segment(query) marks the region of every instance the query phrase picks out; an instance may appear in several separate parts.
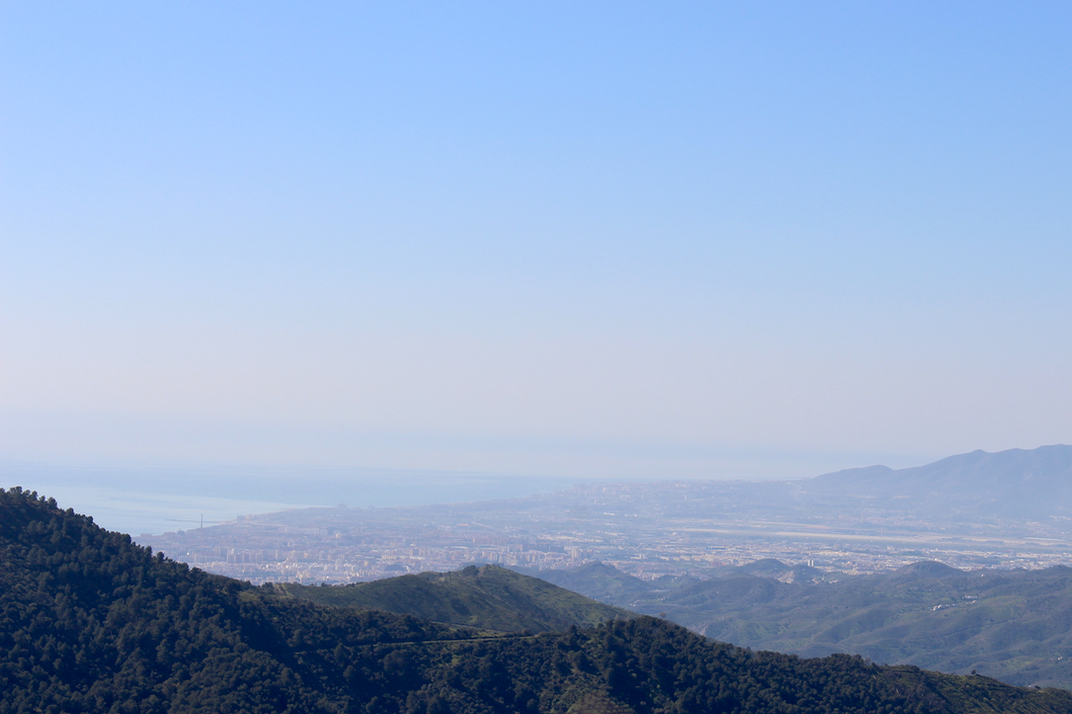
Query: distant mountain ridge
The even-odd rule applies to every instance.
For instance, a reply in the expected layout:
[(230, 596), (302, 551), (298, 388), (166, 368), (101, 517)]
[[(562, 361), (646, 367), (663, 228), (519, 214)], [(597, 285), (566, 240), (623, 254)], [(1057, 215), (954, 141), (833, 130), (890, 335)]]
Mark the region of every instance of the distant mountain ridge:
[(1072, 446), (1057, 444), (1029, 450), (1015, 449), (992, 453), (980, 450), (945, 458), (927, 465), (896, 470), (881, 466), (850, 469), (818, 476), (800, 483), (805, 496), (844, 501), (865, 498), (875, 501), (872, 507), (883, 509), (904, 508), (929, 513), (944, 513), (954, 517), (990, 517), (1016, 519), (1053, 516), (1072, 517)]

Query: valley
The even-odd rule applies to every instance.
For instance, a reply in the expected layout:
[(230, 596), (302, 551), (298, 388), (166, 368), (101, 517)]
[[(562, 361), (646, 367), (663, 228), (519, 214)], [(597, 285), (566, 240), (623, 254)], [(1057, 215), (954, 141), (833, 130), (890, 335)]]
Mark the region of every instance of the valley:
[(768, 558), (807, 564), (829, 573), (860, 574), (887, 572), (919, 560), (937, 560), (957, 568), (1040, 568), (1072, 564), (1072, 448), (1059, 445), (1027, 451), (964, 454), (921, 467), (893, 472), (876, 466), (796, 481), (694, 481), (642, 483), (596, 483), (524, 498), (402, 508), (306, 508), (244, 517), (216, 526), (138, 537), (174, 558), (220, 573), (257, 582), (278, 581), (345, 583), (487, 562), (513, 567), (560, 569), (600, 561), (642, 578), (689, 574), (701, 576), (709, 570)]

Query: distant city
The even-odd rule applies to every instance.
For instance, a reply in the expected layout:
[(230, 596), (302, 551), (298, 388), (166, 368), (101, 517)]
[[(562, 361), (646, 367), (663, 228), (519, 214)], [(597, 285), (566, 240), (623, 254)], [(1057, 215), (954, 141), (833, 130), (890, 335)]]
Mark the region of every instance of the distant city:
[[(587, 485), (526, 498), (449, 505), (400, 508), (310, 508), (244, 517), (228, 523), (136, 538), (139, 542), (202, 569), (254, 582), (346, 583), (371, 580), (408, 573), (453, 570), (470, 563), (491, 563), (532, 570), (567, 569), (599, 560), (644, 580), (673, 575), (703, 576), (722, 568), (770, 558), (809, 565), (835, 579), (840, 574), (882, 573), (919, 560), (936, 560), (958, 568), (1037, 568), (1072, 564), (1072, 529), (1063, 509), (1041, 516), (1022, 502), (1011, 517), (1000, 515), (1016, 504), (989, 497), (975, 475), (978, 504), (962, 500), (958, 513), (935, 497), (917, 494), (896, 503), (874, 497), (848, 507), (841, 498), (865, 498), (849, 492), (831, 496), (823, 479), (788, 482), (693, 481), (676, 483)], [(942, 482), (937, 476), (918, 479), (926, 485)], [(1046, 447), (1061, 450), (1061, 457), (1072, 458), (1069, 447)], [(1017, 452), (1031, 459), (1037, 452)], [(993, 460), (1011, 452), (985, 456)], [(896, 484), (897, 472), (886, 480)]]

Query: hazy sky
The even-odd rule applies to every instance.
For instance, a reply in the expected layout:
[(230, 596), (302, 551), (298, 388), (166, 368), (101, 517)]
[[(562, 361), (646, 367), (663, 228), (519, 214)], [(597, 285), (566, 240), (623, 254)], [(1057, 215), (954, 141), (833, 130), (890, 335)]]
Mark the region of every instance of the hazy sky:
[(799, 476), (873, 463), (903, 466), (978, 448), (990, 451), (1072, 441), (1072, 3), (851, 3), (389, 3), (1, 3), (0, 57), (0, 460), (11, 462), (292, 465), (459, 470), (602, 477)]

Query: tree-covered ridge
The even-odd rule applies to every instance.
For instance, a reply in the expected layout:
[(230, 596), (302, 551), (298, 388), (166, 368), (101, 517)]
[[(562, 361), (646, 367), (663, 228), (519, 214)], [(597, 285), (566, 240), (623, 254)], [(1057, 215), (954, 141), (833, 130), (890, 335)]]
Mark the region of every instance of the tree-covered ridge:
[(260, 594), (256, 588), (172, 562), (132, 543), (129, 536), (102, 530), (90, 518), (63, 510), (31, 493), (16, 489), (0, 493), (0, 690), (7, 692), (0, 702), (0, 711), (182, 711), (213, 710), (224, 703), (262, 702), (264, 711), (313, 711), (315, 701), (299, 673), (324, 666), (311, 653), (327, 647), (344, 649), (391, 642), (408, 642), (457, 636), (448, 630), (423, 621), (381, 613), (323, 609)]
[(811, 580), (819, 572), (770, 560), (729, 568), (706, 580), (683, 578), (676, 581), (644, 582), (603, 564), (592, 564), (570, 571), (542, 571), (541, 576), (562, 586), (645, 614), (664, 613), (668, 618), (706, 636), (757, 649), (768, 649), (813, 657), (839, 652), (859, 654), (880, 663), (905, 664), (965, 674), (973, 670), (1012, 684), (1072, 687), (1072, 569), (1061, 565), (1041, 570), (992, 570), (962, 571), (931, 561), (912, 564), (891, 573), (837, 577), (831, 581)]
[(538, 635), (483, 638), (411, 617), (313, 604), (170, 562), (131, 542), (128, 536), (100, 530), (91, 520), (16, 488), (0, 494), (0, 712), (336, 712), (374, 714), (381, 712), (544, 712), (558, 714), (596, 712), (881, 712), (930, 713), (1005, 712), (1072, 712), (1072, 693), (1018, 689), (981, 677), (953, 677), (911, 669), (882, 668), (849, 656), (810, 660), (742, 649), (706, 640), (666, 621), (644, 618)]
[(276, 586), (280, 591), (321, 604), (383, 610), (449, 624), (474, 627), (502, 632), (546, 632), (565, 629), (572, 625), (587, 626), (618, 618), (633, 617), (633, 613), (601, 603), (543, 580), (493, 565), (469, 566), (459, 571), (444, 573), (429, 572), (343, 586), (319, 587), (288, 583)]

